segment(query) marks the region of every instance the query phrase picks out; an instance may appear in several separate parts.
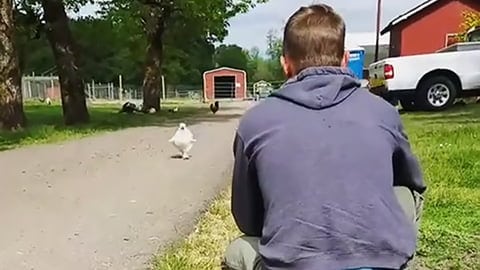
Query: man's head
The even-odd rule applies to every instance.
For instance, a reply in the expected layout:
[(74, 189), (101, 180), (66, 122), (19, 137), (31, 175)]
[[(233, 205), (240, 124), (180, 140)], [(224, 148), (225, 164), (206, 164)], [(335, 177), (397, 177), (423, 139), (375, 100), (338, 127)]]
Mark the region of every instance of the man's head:
[(322, 4), (316, 4), (306, 7), (302, 7), (295, 12), (288, 20), (284, 29), (283, 46), (283, 55), (281, 59), (282, 66), (287, 77), (292, 77), (305, 68), (316, 66), (345, 66), (348, 61), (348, 55), (345, 51), (344, 47), (345, 39), (345, 24), (343, 20), (330, 6)]

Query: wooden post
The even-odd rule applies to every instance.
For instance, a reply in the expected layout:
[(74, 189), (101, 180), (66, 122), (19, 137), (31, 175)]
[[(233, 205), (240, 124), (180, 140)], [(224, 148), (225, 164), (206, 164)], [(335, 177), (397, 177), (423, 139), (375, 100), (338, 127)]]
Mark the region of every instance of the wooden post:
[(31, 80), (29, 77), (27, 80), (27, 84), (28, 94), (29, 98), (32, 98), (32, 93)]
[(114, 99), (114, 84), (112, 83), (110, 83), (110, 96), (113, 101)]
[(43, 94), (43, 98), (45, 98), (45, 100), (48, 96), (48, 94), (47, 90), (48, 90), (46, 82), (42, 80), (43, 81), (42, 85), (43, 83), (43, 89), (44, 87)]
[(375, 51), (374, 60), (376, 63), (379, 59), (379, 40), (380, 34), (381, 16), (381, 8), (382, 2), (381, 0), (377, 0), (377, 6), (376, 25), (376, 36)]
[(119, 75), (119, 98), (121, 102), (123, 99), (123, 82), (122, 75)]
[[(52, 78), (50, 81), (51, 88), (49, 92), (50, 93), (54, 94), (52, 93), (54, 93), (54, 88), (55, 84), (54, 86), (54, 81)], [(55, 98), (53, 96), (51, 97), (49, 96), (50, 100), (51, 99)]]
[(91, 90), (92, 88), (92, 94), (91, 98), (92, 100), (96, 98), (95, 87), (95, 82), (92, 78), (92, 85)]
[(161, 76), (162, 92), (162, 100), (165, 100), (166, 98), (165, 83), (165, 79), (163, 75)]
[(26, 77), (22, 75), (21, 80), (22, 98), (23, 96), (24, 100), (26, 98), (28, 98), (26, 91), (25, 78)]

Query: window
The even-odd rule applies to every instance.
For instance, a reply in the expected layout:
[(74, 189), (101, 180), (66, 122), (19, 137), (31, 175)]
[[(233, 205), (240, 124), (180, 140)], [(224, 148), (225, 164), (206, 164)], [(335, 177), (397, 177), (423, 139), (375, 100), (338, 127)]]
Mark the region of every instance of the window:
[(480, 40), (480, 27), (475, 27), (473, 28), (467, 32), (467, 40), (470, 42), (479, 42)]
[(445, 39), (445, 47), (449, 46), (456, 43), (460, 42), (460, 39), (458, 33), (447, 33)]

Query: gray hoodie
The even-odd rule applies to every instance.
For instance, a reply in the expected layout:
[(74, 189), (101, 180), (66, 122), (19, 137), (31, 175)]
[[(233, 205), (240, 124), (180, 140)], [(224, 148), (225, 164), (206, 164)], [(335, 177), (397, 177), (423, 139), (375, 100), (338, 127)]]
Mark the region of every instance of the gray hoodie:
[(385, 101), (360, 88), (359, 82), (349, 70), (333, 67), (306, 68), (294, 78), (286, 82), (280, 90), (248, 111), (240, 122), (234, 144), (235, 161), (232, 190), (232, 212), (239, 229), (247, 235), (261, 237), (259, 250), (266, 268), (270, 270), (338, 270), (364, 267), (398, 269), (414, 254), (416, 246), (415, 232), (395, 197), (393, 185), (405, 186), (422, 193), (426, 190), (418, 162), (412, 153), (397, 110)]

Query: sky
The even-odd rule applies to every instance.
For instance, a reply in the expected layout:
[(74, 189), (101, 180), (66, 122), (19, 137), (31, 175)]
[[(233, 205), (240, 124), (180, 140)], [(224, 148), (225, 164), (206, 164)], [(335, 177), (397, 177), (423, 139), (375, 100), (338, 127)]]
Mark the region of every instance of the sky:
[[(375, 44), (376, 10), (377, 0), (325, 0), (321, 1), (309, 0), (269, 0), (268, 4), (262, 4), (245, 14), (238, 15), (230, 21), (229, 34), (223, 43), (230, 44), (236, 44), (244, 48), (249, 49), (253, 47), (257, 47), (263, 51), (266, 47), (266, 35), (270, 29), (274, 29), (280, 33), (288, 17), (293, 13), (301, 6), (307, 5), (318, 2), (328, 4), (334, 8), (345, 19), (347, 26), (347, 47), (353, 47), (363, 45), (371, 45)], [(382, 0), (382, 28), (387, 25), (389, 21), (426, 0)], [(81, 15), (92, 14), (96, 8), (89, 6), (85, 6), (80, 12)], [(384, 44), (388, 44), (389, 38), (388, 34), (381, 37), (380, 43)]]

